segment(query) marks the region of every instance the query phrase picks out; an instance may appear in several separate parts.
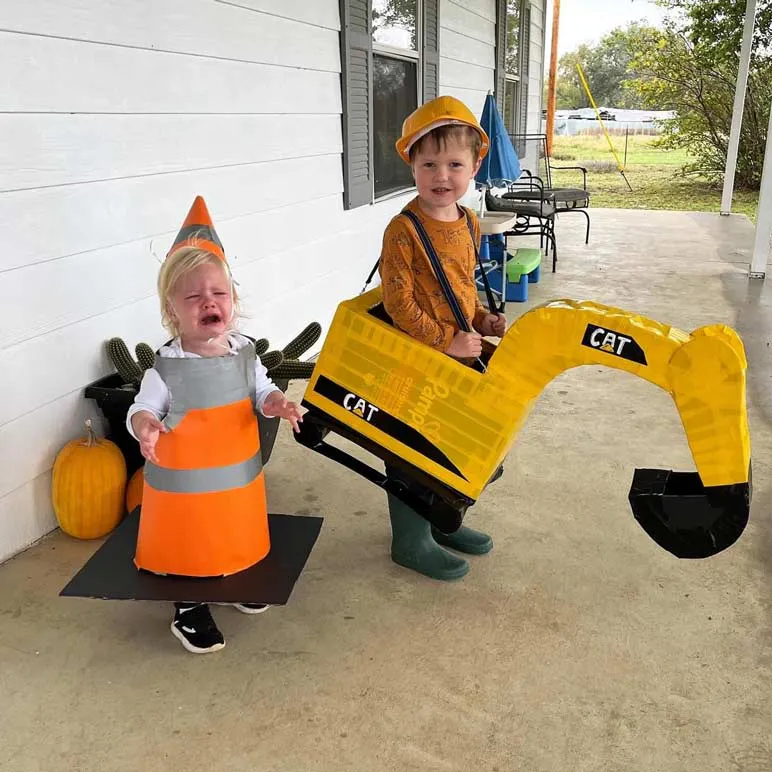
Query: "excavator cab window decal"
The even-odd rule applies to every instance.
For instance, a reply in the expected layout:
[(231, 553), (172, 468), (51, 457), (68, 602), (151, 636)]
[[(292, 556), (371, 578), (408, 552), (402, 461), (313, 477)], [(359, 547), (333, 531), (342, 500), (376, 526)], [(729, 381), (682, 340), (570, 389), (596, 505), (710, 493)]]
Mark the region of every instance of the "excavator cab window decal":
[(587, 324), (582, 341), (582, 345), (602, 351), (641, 365), (647, 365), (647, 360), (644, 352), (640, 345), (631, 337), (593, 324)]

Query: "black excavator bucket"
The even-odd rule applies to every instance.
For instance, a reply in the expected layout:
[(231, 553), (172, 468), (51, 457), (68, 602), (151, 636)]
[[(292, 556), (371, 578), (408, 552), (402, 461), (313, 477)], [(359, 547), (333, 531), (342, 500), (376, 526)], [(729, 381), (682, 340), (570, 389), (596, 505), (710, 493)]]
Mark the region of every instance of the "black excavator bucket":
[(658, 469), (636, 469), (628, 497), (635, 518), (648, 535), (659, 545), (677, 557), (693, 559), (711, 557), (732, 545), (740, 536), (748, 523), (751, 497), (751, 484), (750, 469), (747, 483), (710, 487), (703, 485), (697, 472), (676, 472)]

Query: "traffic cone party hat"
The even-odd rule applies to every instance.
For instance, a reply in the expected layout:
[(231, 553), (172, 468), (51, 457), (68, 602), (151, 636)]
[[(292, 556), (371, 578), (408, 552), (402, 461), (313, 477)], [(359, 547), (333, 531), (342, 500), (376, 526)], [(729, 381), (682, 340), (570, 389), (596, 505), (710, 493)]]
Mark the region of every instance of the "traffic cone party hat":
[(182, 247), (193, 246), (206, 250), (220, 258), (223, 262), (227, 262), (222, 244), (217, 234), (208, 210), (203, 198), (199, 195), (195, 199), (167, 255)]

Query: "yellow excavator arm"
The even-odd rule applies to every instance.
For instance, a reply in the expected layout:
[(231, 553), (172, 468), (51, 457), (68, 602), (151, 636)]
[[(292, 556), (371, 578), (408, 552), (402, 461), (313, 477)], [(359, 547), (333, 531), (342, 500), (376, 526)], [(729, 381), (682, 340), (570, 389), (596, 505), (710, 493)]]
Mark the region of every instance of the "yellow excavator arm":
[(688, 333), (622, 310), (594, 303), (557, 300), (535, 308), (518, 319), (504, 337), (491, 359), (485, 378), (501, 389), (496, 399), (510, 406), (517, 431), (537, 397), (555, 377), (568, 369), (583, 365), (601, 365), (629, 372), (658, 386), (671, 395), (679, 412), (697, 470), (704, 485), (709, 487), (747, 482), (750, 459), (750, 449), (745, 396), (745, 372), (747, 364), (742, 343), (734, 330), (723, 325), (704, 327)]
[[(487, 345), (484, 368), (475, 369), (417, 342), (391, 325), (381, 303), (380, 287), (339, 305), (302, 403), (309, 409), (297, 440), (345, 465), (398, 496), (446, 532), (458, 528), (465, 512), (495, 475), (542, 390), (561, 372), (583, 365), (602, 365), (630, 372), (669, 392), (678, 408), (697, 472), (675, 473), (662, 470), (636, 470), (629, 499), (637, 520), (659, 545), (682, 557), (702, 557), (720, 551), (737, 539), (747, 523), (750, 498), (750, 447), (745, 397), (746, 362), (742, 342), (733, 329), (717, 324), (688, 333), (632, 313), (593, 302), (558, 299), (532, 309), (516, 320), (497, 346)], [(328, 432), (338, 433), (368, 450), (432, 493), (419, 501), (408, 489), (323, 441)]]

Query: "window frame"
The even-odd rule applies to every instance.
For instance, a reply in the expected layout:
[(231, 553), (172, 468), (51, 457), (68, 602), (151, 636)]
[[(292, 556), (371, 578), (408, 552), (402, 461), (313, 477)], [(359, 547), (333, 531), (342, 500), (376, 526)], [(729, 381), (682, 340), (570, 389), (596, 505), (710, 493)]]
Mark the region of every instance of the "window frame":
[[(372, 57), (379, 56), (387, 58), (416, 63), (416, 92), (417, 106), (423, 103), (423, 76), (422, 72), (423, 58), (423, 8), (424, 0), (416, 0), (416, 32), (417, 50), (413, 50), (384, 44), (372, 40)], [(373, 152), (373, 171), (372, 204), (376, 204), (404, 194), (416, 189), (414, 185), (390, 191), (377, 195), (375, 189), (376, 172), (375, 167), (375, 157)], [(370, 99), (373, 99), (375, 89), (374, 84)], [(372, 0), (368, 0), (372, 6)]]
[[(419, 106), (437, 95), (439, 88), (439, 64), (440, 0), (417, 0), (416, 51), (373, 41), (372, 24), (372, 0), (339, 0), (341, 24), (340, 40), (343, 147), (342, 159), (344, 188), (343, 193), (344, 210), (378, 203), (416, 190), (414, 185), (388, 192), (376, 197), (373, 136), (373, 55), (416, 63), (416, 93)], [(366, 88), (366, 103), (362, 98)]]
[[(516, 135), (527, 133), (527, 110), (529, 85), (530, 41), (530, 29), (526, 30), (526, 25), (530, 25), (532, 8), (530, 0), (519, 0), (518, 39), (518, 72), (515, 76), (506, 71), (506, 27), (508, 19), (507, 0), (497, 0), (496, 37), (497, 42), (495, 79), (496, 87), (495, 97), (506, 128), (508, 133)], [(506, 90), (509, 85), (514, 85), (514, 96), (511, 107), (512, 116), (507, 114), (506, 105)]]

